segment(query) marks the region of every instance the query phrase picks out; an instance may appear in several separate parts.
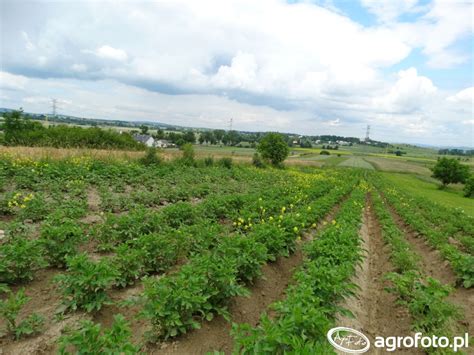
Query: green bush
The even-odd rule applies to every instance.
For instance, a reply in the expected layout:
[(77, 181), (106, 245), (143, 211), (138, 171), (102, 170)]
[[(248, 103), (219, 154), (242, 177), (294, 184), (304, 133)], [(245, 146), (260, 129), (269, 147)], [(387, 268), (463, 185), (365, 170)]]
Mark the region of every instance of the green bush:
[(464, 196), (467, 197), (474, 197), (474, 175), (472, 175), (466, 180), (464, 188)]
[(150, 148), (147, 148), (144, 156), (139, 160), (141, 164), (146, 166), (157, 165), (161, 164), (163, 162), (162, 158), (158, 155), (158, 152), (157, 148), (153, 147), (148, 147)]
[(256, 152), (255, 152), (252, 158), (252, 163), (255, 167), (260, 168), (264, 168), (265, 166), (265, 164), (260, 154)]
[(232, 169), (233, 162), (232, 158), (226, 157), (220, 158), (218, 162), (219, 166), (230, 169), (231, 167)]
[(321, 150), (320, 155), (330, 155), (330, 152), (326, 150)]
[(194, 165), (194, 162), (195, 154), (193, 145), (190, 143), (185, 143), (187, 144), (183, 144), (180, 148), (182, 151), (182, 161), (187, 165)]
[(209, 167), (214, 165), (214, 158), (211, 156), (204, 158), (204, 165)]

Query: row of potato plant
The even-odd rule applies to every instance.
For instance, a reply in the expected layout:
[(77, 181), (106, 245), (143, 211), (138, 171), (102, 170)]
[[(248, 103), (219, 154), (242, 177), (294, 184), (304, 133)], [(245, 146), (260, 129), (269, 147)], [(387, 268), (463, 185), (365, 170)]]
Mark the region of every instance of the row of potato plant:
[[(306, 192), (303, 200), (300, 195), (294, 199), (300, 202), (288, 212), (281, 208), (278, 215), (268, 218), (253, 226), (246, 234), (236, 233), (229, 235), (211, 251), (196, 256), (177, 273), (158, 279), (150, 278), (146, 280), (143, 300), (145, 305), (141, 314), (152, 322), (152, 336), (168, 338), (186, 332), (187, 330), (200, 327), (200, 321), (204, 319), (210, 320), (216, 313), (226, 316), (227, 301), (233, 296), (248, 294), (243, 285), (260, 275), (262, 264), (280, 255), (286, 255), (295, 248), (296, 239), (301, 235), (302, 231), (314, 225), (345, 194), (352, 188), (353, 179), (349, 179), (341, 186), (334, 186), (330, 192), (321, 197), (320, 188), (313, 186), (317, 195), (312, 197), (311, 188), (305, 187)], [(315, 180), (319, 186), (324, 181)]]
[(451, 286), (445, 285), (433, 278), (423, 274), (420, 268), (420, 256), (413, 251), (403, 232), (398, 227), (387, 209), (387, 205), (378, 193), (373, 193), (372, 198), (375, 213), (380, 224), (382, 236), (385, 242), (390, 248), (390, 257), (395, 270), (386, 276), (393, 284), (388, 290), (396, 294), (400, 303), (406, 306), (412, 317), (412, 324), (413, 330), (428, 336), (434, 335), (439, 336), (441, 335), (451, 337), (459, 334), (461, 328), (458, 322), (461, 317), (461, 311), (446, 299), (453, 290)]
[[(426, 212), (425, 208), (413, 201), (416, 201), (399, 190), (388, 186), (378, 179), (374, 178), (373, 180), (377, 187), (383, 191), (384, 196), (400, 217), (412, 228), (423, 236), (433, 248), (438, 250), (443, 258), (449, 262), (457, 277), (457, 282), (467, 288), (474, 286), (474, 255), (468, 253), (461, 250), (450, 239), (452, 236), (451, 230), (443, 227), (447, 222), (443, 219), (436, 221), (434, 216), (433, 219), (427, 218), (428, 213)], [(467, 230), (472, 221), (466, 214), (459, 216), (451, 215), (450, 220), (458, 219), (460, 221), (454, 223), (465, 225)], [(427, 207), (430, 203), (425, 201)], [(472, 235), (468, 238), (472, 241)]]
[[(226, 231), (214, 220), (224, 214), (263, 208), (272, 210), (277, 200), (279, 205), (292, 195), (282, 196), (283, 190), (297, 192), (301, 187), (285, 180), (284, 187), (269, 187), (267, 194), (264, 189), (262, 196), (270, 197), (267, 202), (260, 198), (250, 195), (245, 198), (217, 197), (209, 203), (204, 202), (197, 207), (183, 202), (171, 205), (157, 212), (140, 210), (129, 215), (116, 217), (112, 216), (108, 223), (102, 224), (99, 234), (120, 243), (114, 248), (115, 256), (96, 262), (91, 260), (84, 254), (66, 258), (67, 273), (56, 277), (63, 295), (64, 306), (70, 310), (83, 309), (89, 312), (99, 309), (108, 302), (107, 290), (114, 285), (124, 287), (129, 285), (142, 276), (167, 270), (176, 263), (179, 257), (186, 257), (202, 244), (210, 248), (227, 239), (208, 238), (211, 234), (203, 235), (202, 230), (208, 233)], [(328, 191), (328, 186), (322, 184), (315, 187), (311, 193), (318, 196)], [(212, 206), (221, 206), (215, 212)], [(201, 246), (198, 251), (202, 252), (207, 251)], [(221, 209), (228, 202), (226, 210)], [(195, 223), (198, 219), (201, 223)]]
[(233, 324), (233, 332), (236, 344), (235, 353), (252, 354), (299, 353), (303, 354), (324, 353), (333, 353), (332, 349), (326, 339), (326, 333), (333, 326), (335, 317), (339, 313), (348, 313), (338, 305), (345, 298), (353, 295), (356, 287), (350, 280), (362, 258), (362, 253), (359, 235), (359, 228), (367, 185), (361, 182), (353, 191), (350, 196), (342, 205), (334, 220), (324, 230), (305, 246), (305, 259), (303, 265), (294, 277), (295, 283), (287, 289), (287, 298), (272, 305), (276, 315), (270, 319), (266, 313), (262, 315), (258, 326), (252, 327), (247, 324)]

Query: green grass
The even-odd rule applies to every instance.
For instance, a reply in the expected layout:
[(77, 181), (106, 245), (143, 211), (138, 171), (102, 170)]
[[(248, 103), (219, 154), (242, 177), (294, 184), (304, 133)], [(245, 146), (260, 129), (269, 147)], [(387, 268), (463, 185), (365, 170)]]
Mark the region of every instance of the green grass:
[(387, 178), (391, 182), (398, 187), (405, 190), (411, 194), (424, 197), (450, 208), (461, 208), (468, 214), (474, 217), (474, 205), (473, 200), (462, 196), (462, 192), (459, 188), (449, 187), (445, 190), (439, 190), (439, 184), (427, 181), (427, 179), (423, 177), (418, 177), (415, 175), (395, 173), (383, 173)]

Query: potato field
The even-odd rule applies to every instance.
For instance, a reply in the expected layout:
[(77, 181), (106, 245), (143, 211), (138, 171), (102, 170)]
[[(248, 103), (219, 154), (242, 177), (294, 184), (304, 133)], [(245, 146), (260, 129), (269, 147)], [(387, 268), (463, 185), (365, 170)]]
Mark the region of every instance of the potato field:
[[(420, 197), (412, 197), (400, 188), (394, 188), (379, 172), (352, 168), (313, 168), (259, 169), (246, 165), (202, 163), (191, 166), (176, 161), (147, 166), (135, 162), (98, 160), (85, 157), (56, 160), (29, 160), (3, 156), (0, 164), (0, 354), (136, 354), (230, 354), (330, 354), (336, 352), (326, 337), (328, 330), (337, 326), (348, 326), (363, 332), (372, 340), (376, 336), (403, 336), (414, 334), (454, 336), (474, 333), (474, 219), (459, 209), (450, 209)], [(421, 353), (450, 349), (409, 349), (404, 353)]]

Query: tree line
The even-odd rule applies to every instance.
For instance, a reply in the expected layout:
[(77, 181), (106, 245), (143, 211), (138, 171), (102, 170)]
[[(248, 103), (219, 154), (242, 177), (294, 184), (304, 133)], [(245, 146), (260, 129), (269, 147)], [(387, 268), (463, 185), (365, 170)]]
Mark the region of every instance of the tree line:
[(84, 147), (98, 149), (117, 149), (140, 150), (144, 148), (143, 144), (135, 141), (131, 135), (127, 133), (120, 133), (113, 130), (107, 130), (96, 127), (85, 128), (63, 125), (56, 125), (47, 127), (36, 121), (34, 121), (24, 114), (22, 110), (3, 113), (4, 122), (1, 126), (3, 133), (3, 144), (13, 146), (19, 145), (28, 146), (42, 146), (62, 148), (73, 148)]

